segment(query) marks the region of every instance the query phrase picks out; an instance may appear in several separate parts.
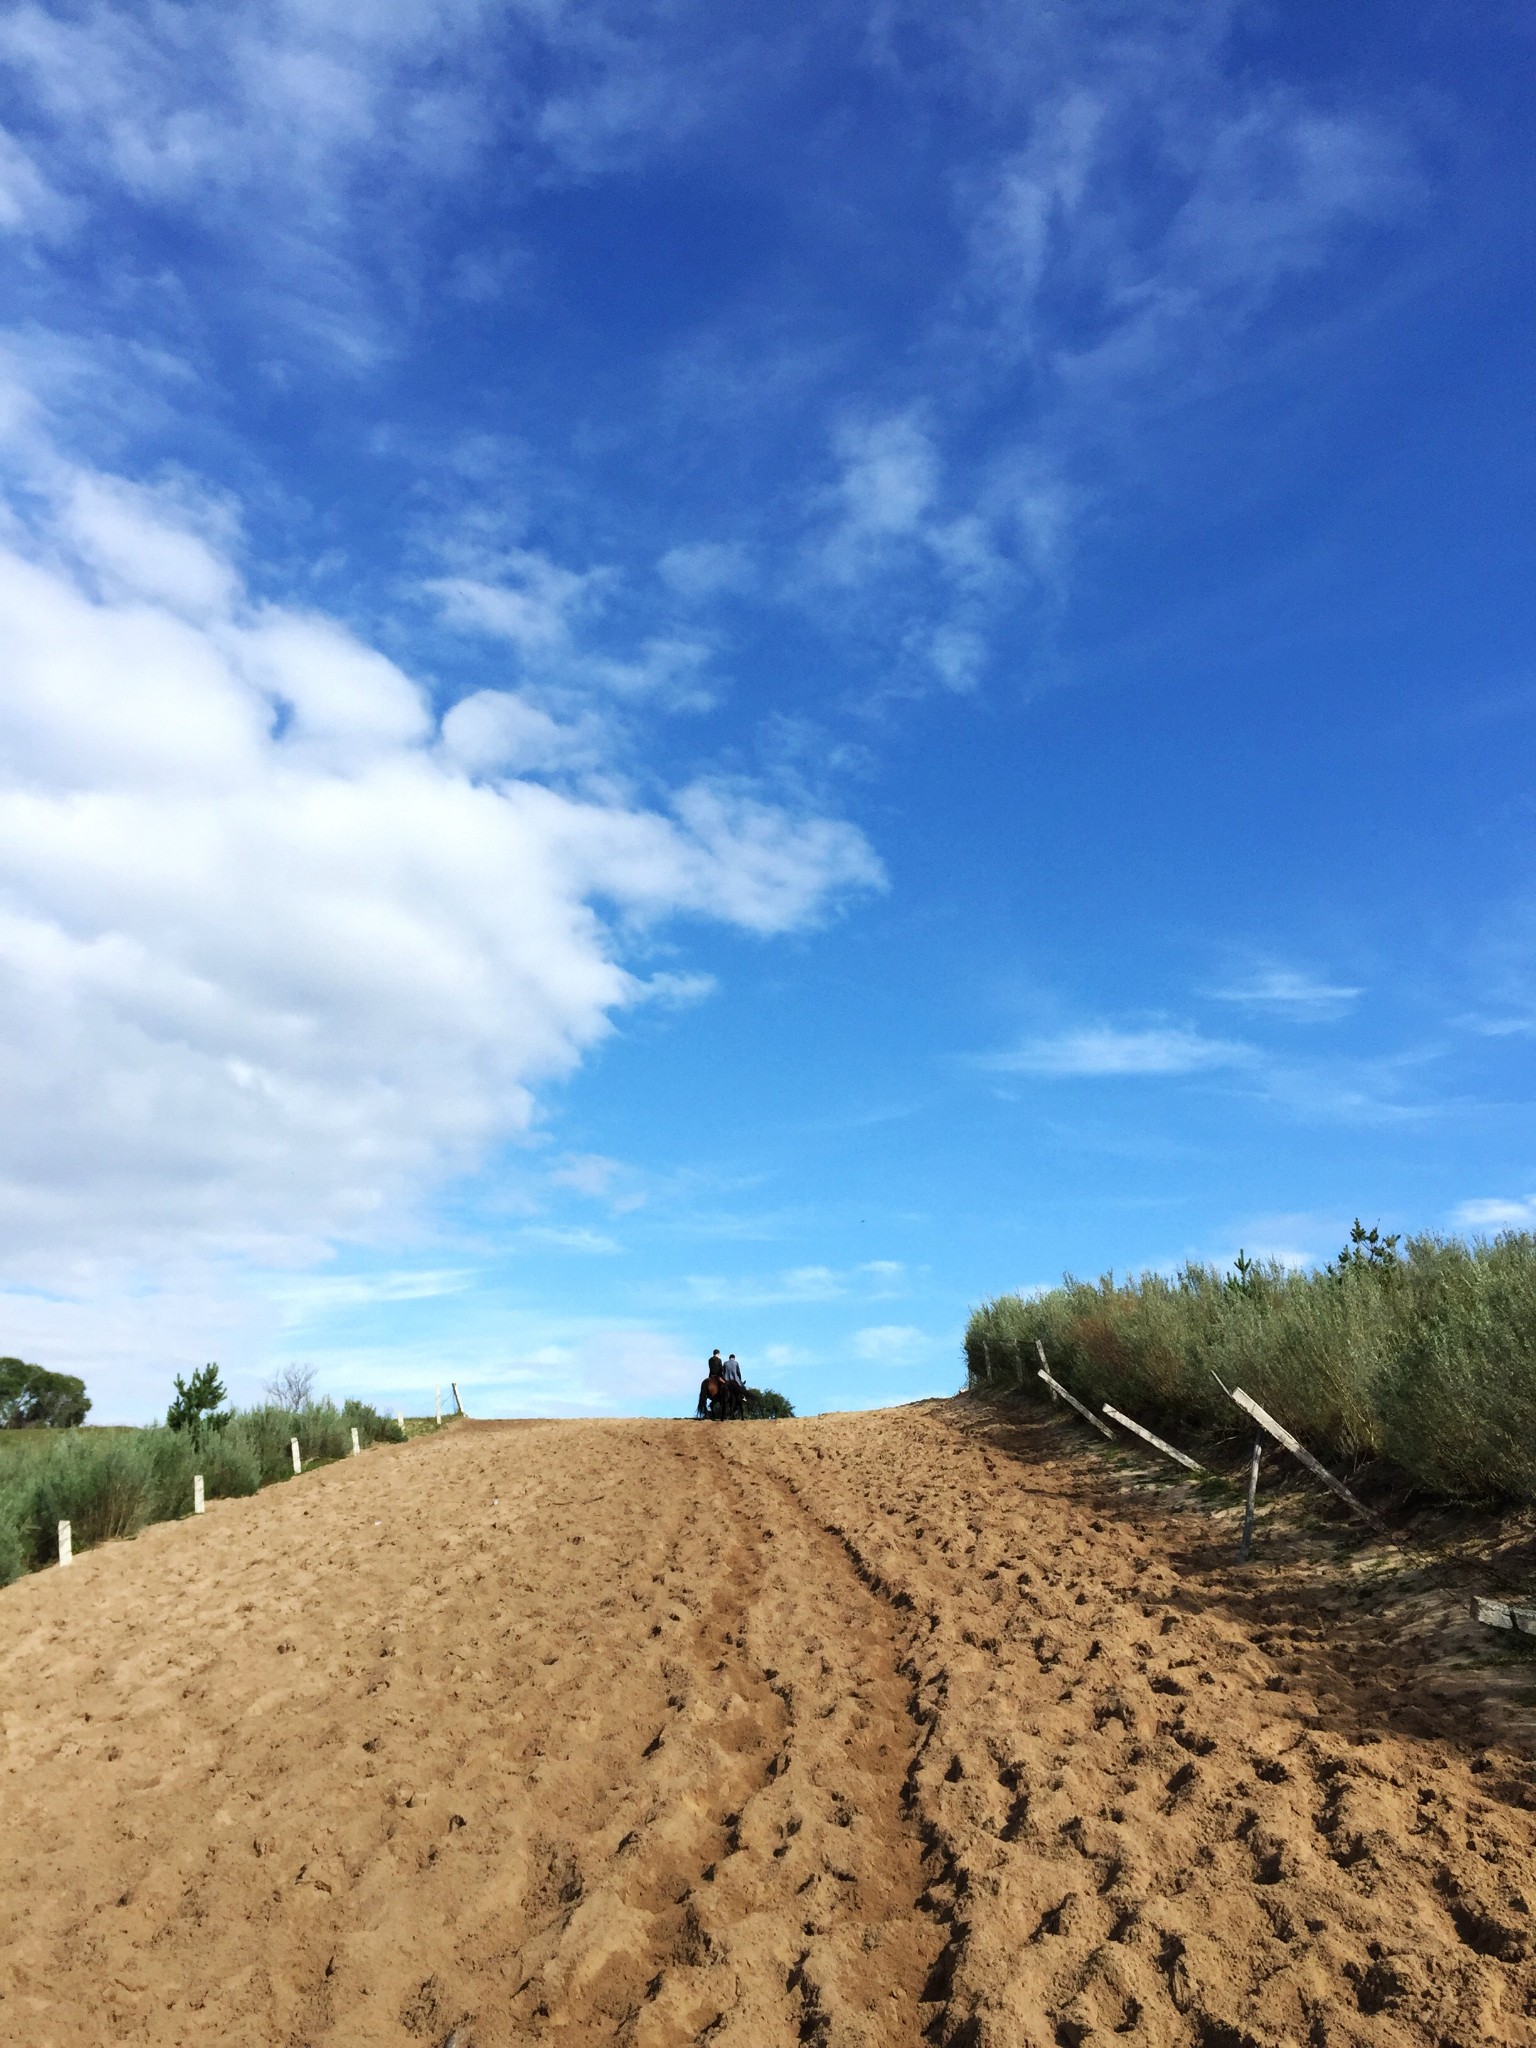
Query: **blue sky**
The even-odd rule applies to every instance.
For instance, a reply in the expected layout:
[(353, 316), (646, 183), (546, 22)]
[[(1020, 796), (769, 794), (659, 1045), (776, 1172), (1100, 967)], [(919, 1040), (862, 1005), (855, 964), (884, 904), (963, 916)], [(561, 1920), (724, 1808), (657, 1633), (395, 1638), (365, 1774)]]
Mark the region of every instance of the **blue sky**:
[(326, 1387), (420, 1410), (451, 1376), (479, 1412), (676, 1412), (716, 1342), (810, 1410), (951, 1389), (967, 1308), (1003, 1288), (1250, 1251), (1325, 1259), (1357, 1213), (1392, 1229), (1487, 1230), (1535, 1223), (1533, 791), (1530, 17), (1512, 7), (829, 5), (793, 18), (759, 7), (230, 0), (227, 6), (18, 6), (0, 29), (0, 1348), (87, 1375), (102, 1420), (151, 1413), (175, 1370), (216, 1357), (242, 1399), (279, 1363), (310, 1359)]

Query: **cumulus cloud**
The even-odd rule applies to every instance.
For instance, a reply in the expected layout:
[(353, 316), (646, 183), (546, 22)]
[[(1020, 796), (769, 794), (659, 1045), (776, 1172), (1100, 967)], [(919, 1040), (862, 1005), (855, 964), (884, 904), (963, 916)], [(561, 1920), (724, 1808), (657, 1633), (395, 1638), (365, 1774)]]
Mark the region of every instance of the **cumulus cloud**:
[(815, 919), (840, 890), (880, 882), (877, 859), (853, 827), (765, 804), (748, 789), (697, 780), (657, 807), (543, 786), (529, 772), (570, 760), (585, 741), (510, 692), (477, 692), (439, 720), (418, 682), (333, 617), (247, 597), (231, 553), (235, 526), (173, 486), (159, 493), (33, 452), (29, 498), (18, 497), (0, 559), (0, 957), (0, 1216), (14, 1260), (228, 1250), (285, 1258), (372, 1223), (530, 1124), (538, 1083), (569, 1071), (648, 986), (623, 963), (621, 931), (683, 914), (773, 934)]
[(1536, 1195), (1522, 1199), (1486, 1198), (1469, 1200), (1460, 1204), (1454, 1212), (1454, 1222), (1467, 1228), (1501, 1230), (1505, 1229), (1526, 1230), (1536, 1228)]
[(1105, 1026), (1094, 1026), (1026, 1040), (1014, 1048), (988, 1057), (981, 1063), (991, 1071), (1054, 1078), (1128, 1076), (1168, 1076), (1249, 1064), (1254, 1059), (1252, 1049), (1238, 1042), (1208, 1038), (1192, 1030), (1175, 1028), (1128, 1030)]
[(866, 1362), (889, 1366), (911, 1364), (930, 1354), (935, 1348), (933, 1341), (921, 1328), (899, 1325), (880, 1325), (863, 1328), (854, 1333), (852, 1344), (855, 1355)]

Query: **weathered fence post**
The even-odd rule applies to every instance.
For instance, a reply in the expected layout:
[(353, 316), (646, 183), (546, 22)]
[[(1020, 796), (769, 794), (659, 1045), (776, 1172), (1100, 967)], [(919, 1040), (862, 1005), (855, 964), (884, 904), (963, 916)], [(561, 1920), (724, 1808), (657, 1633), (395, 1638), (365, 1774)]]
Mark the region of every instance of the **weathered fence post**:
[(72, 1533), (70, 1520), (59, 1520), (57, 1533), (58, 1537), (58, 1560), (60, 1567), (69, 1567), (72, 1562)]
[(1203, 1473), (1204, 1468), (1191, 1457), (1163, 1440), (1137, 1421), (1105, 1402), (1103, 1406), (1103, 1412), (1154, 1447), (1192, 1472)]
[(193, 1481), (193, 1513), (201, 1516), (205, 1511), (205, 1495), (203, 1474), (196, 1474)]
[(1353, 1512), (1384, 1536), (1388, 1535), (1385, 1525), (1377, 1515), (1367, 1507), (1282, 1425), (1240, 1388), (1226, 1390), (1236, 1405), (1294, 1456), (1317, 1478), (1347, 1504)]
[(1251, 1549), (1254, 1527), (1257, 1488), (1264, 1440), (1262, 1432), (1256, 1432), (1250, 1463), (1243, 1528), (1237, 1562), (1246, 1562)]
[(297, 1475), (301, 1470), (301, 1460), (299, 1442), (295, 1436), (291, 1440), (290, 1447), (293, 1473)]
[(360, 1454), (360, 1449), (359, 1432), (357, 1426), (352, 1426), (351, 1433), (352, 1455), (356, 1456)]

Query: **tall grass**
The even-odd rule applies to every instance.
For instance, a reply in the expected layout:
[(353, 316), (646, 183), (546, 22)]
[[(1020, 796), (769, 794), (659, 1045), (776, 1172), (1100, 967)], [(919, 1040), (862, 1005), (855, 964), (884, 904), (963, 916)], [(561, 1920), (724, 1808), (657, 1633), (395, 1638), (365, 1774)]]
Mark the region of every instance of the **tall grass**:
[(1226, 1432), (1243, 1426), (1217, 1381), (1244, 1388), (1320, 1453), (1348, 1467), (1383, 1460), (1425, 1494), (1471, 1503), (1525, 1503), (1536, 1499), (1536, 1235), (1513, 1232), (1473, 1244), (1427, 1235), (1409, 1239), (1401, 1258), (1389, 1264), (1347, 1264), (1305, 1273), (1262, 1262), (1236, 1277), (1191, 1264), (1171, 1279), (1151, 1272), (1120, 1282), (1075, 1280), (1035, 1296), (1003, 1295), (974, 1312), (964, 1340), (971, 1387), (1011, 1387), (1046, 1400), (1034, 1344), (1043, 1343), (1053, 1373), (1096, 1405), (1106, 1399), (1147, 1421)]
[(0, 1584), (57, 1559), (57, 1522), (68, 1519), (76, 1550), (111, 1538), (130, 1536), (149, 1523), (191, 1513), (194, 1474), (202, 1473), (208, 1498), (254, 1494), (263, 1485), (292, 1476), (290, 1441), (297, 1436), (305, 1465), (350, 1454), (352, 1427), (357, 1427), (361, 1445), (404, 1440), (398, 1424), (367, 1405), (349, 1400), (340, 1410), (324, 1400), (294, 1411), (268, 1407), (236, 1412), (222, 1428), (206, 1430), (200, 1439), (159, 1425), (133, 1430), (31, 1430), (5, 1433), (19, 1440), (0, 1459)]

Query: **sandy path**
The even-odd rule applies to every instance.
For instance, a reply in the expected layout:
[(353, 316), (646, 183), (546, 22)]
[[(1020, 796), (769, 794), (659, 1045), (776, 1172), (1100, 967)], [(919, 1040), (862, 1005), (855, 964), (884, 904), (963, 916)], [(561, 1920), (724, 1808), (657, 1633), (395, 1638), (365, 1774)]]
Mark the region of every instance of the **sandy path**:
[(1053, 1429), (999, 1430), (984, 1412), (961, 1403), (799, 1424), (712, 1426), (658, 1423), (484, 1425), (344, 1464), (81, 1559), (1, 1593), (0, 2039), (37, 2043), (584, 2043), (950, 2043), (952, 2048), (1128, 2042), (1194, 2048), (1535, 2042), (1536, 1794), (1523, 1756), (1485, 1747), (1454, 1695), (1439, 1707), (1386, 1654), (1351, 1664), (1328, 1631), (1191, 1551), (1181, 1520), (1058, 1451)]

